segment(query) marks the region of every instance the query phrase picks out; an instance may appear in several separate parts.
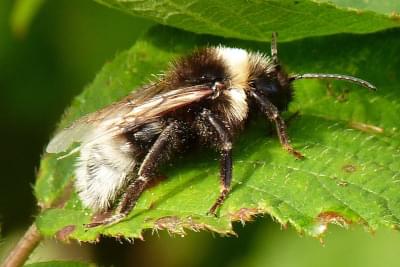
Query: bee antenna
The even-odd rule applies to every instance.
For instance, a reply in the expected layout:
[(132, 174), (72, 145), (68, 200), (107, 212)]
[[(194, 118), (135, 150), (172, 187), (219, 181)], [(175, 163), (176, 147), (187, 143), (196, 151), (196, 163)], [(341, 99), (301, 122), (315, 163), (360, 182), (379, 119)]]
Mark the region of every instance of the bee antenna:
[(290, 77), (290, 81), (292, 81), (302, 79), (326, 79), (343, 80), (351, 82), (359, 85), (373, 91), (376, 91), (377, 89), (375, 86), (368, 82), (364, 80), (354, 77), (345, 75), (337, 74), (332, 74), (312, 73), (307, 73), (305, 74), (296, 74)]
[(274, 64), (278, 64), (277, 47), (277, 33), (275, 32), (272, 33), (271, 44), (271, 56)]

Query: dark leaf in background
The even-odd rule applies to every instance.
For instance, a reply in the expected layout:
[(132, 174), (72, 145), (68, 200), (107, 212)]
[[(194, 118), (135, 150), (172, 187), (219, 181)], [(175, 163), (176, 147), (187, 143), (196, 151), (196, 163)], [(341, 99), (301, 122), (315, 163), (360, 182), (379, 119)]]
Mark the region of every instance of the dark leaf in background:
[(394, 1), (382, 1), (388, 3), (385, 9), (378, 6), (386, 6), (373, 0), (371, 4), (363, 4), (361, 9), (357, 9), (359, 1), (338, 1), (338, 6), (326, 1), (320, 2), (307, 0), (303, 1), (286, 0), (282, 1), (262, 1), (258, 0), (246, 1), (237, 0), (225, 1), (202, 0), (188, 1), (181, 0), (153, 1), (121, 0), (95, 0), (98, 2), (134, 15), (146, 18), (162, 24), (172, 26), (193, 32), (211, 34), (220, 36), (259, 41), (270, 41), (271, 32), (279, 32), (280, 41), (288, 41), (313, 36), (319, 36), (340, 33), (367, 33), (400, 26), (400, 16), (395, 13), (389, 15), (371, 12), (370, 10), (392, 10), (399, 12), (398, 4)]

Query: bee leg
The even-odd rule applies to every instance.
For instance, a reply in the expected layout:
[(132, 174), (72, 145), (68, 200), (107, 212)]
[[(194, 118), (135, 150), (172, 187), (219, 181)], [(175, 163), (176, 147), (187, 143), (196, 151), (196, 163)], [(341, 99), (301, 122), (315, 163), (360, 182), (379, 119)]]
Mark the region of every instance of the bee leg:
[(253, 98), (258, 104), (263, 112), (265, 113), (267, 117), (270, 121), (275, 123), (276, 128), (278, 137), (283, 148), (290, 153), (296, 157), (296, 158), (301, 159), (304, 157), (301, 152), (297, 151), (291, 146), (289, 138), (287, 134), (287, 130), (286, 125), (283, 119), (280, 115), (278, 109), (265, 97), (253, 90), (250, 93)]
[(220, 161), (220, 183), (221, 181), (220, 195), (209, 210), (208, 214), (216, 215), (216, 210), (221, 206), (228, 195), (232, 178), (232, 144), (230, 135), (224, 125), (219, 119), (212, 115), (210, 111), (207, 110), (202, 113), (206, 121), (212, 126), (214, 132), (216, 132), (219, 139), (217, 142), (217, 147), (220, 151), (221, 156)]
[(138, 171), (138, 178), (134, 179), (130, 185), (127, 188), (117, 209), (117, 213), (101, 221), (91, 223), (86, 225), (88, 228), (100, 225), (109, 225), (114, 224), (124, 219), (129, 213), (132, 210), (140, 196), (154, 176), (155, 172), (162, 162), (168, 159), (170, 155), (179, 145), (180, 140), (179, 135), (180, 131), (180, 127), (179, 123), (174, 121), (169, 124), (158, 137), (145, 157)]

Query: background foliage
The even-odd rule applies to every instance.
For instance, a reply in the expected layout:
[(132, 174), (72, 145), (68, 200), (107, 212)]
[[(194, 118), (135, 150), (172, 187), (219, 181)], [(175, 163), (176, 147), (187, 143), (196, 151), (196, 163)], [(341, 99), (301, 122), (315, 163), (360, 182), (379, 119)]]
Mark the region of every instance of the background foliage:
[[(76, 3), (64, 2), (65, 8), (60, 9), (49, 3), (45, 4), (31, 30), (22, 42), (11, 38), (8, 28), (4, 27), (4, 40), (0, 45), (1, 78), (0, 82), (4, 112), (5, 134), (7, 156), (4, 160), (6, 176), (14, 179), (3, 179), (4, 187), (10, 189), (1, 202), (7, 204), (11, 198), (14, 204), (2, 207), (3, 223), (3, 232), (7, 235), (17, 228), (18, 223), (25, 222), (34, 211), (25, 209), (27, 203), (35, 203), (24, 198), (23, 190), (28, 197), (31, 193), (31, 189), (23, 179), (29, 177), (33, 181), (34, 174), (32, 170), (19, 168), (27, 160), (36, 158), (36, 162), (26, 163), (26, 166), (37, 166), (38, 152), (46, 141), (44, 137), (48, 135), (71, 96), (77, 94), (85, 84), (90, 82), (106, 60), (110, 61), (114, 57), (115, 51), (131, 47), (140, 28), (144, 31), (151, 23), (147, 21), (139, 20), (108, 9), (103, 8), (90, 2)], [(397, 98), (396, 85), (398, 81), (396, 74), (399, 64), (394, 55), (398, 54), (397, 29), (383, 33), (361, 36), (353, 36), (341, 35), (333, 37), (313, 38), (280, 46), (280, 58), (294, 71), (331, 71), (363, 74), (383, 88), (383, 94), (396, 105)], [(231, 238), (211, 240), (209, 234), (190, 234), (189, 238), (172, 240), (162, 233), (161, 239), (146, 235), (147, 243), (135, 244), (134, 260), (146, 262), (146, 253), (159, 252), (160, 260), (169, 262), (173, 266), (184, 264), (226, 263), (228, 265), (246, 264), (251, 258), (255, 265), (262, 263), (274, 263), (276, 267), (286, 263), (273, 260), (286, 258), (290, 250), (275, 251), (273, 247), (286, 247), (293, 243), (302, 242), (303, 255), (321, 250), (316, 241), (301, 239), (291, 232), (285, 244), (279, 237), (283, 232), (275, 232), (278, 227), (274, 225), (268, 226), (264, 219), (256, 222), (242, 230), (238, 227), (240, 239), (234, 242)], [(311, 94), (309, 105), (293, 105), (293, 110), (297, 109), (311, 114), (316, 112), (313, 98), (318, 98), (326, 103), (334, 103), (333, 110), (348, 110), (348, 112), (334, 114), (339, 117), (371, 118), (371, 123), (379, 122), (382, 127), (392, 126), (395, 112), (386, 109), (381, 113), (380, 106), (384, 106), (385, 102), (376, 106), (377, 111), (371, 114), (362, 110), (351, 109), (350, 105), (359, 99), (374, 103), (374, 97), (370, 98), (367, 93), (358, 92), (358, 88), (351, 87), (350, 99), (340, 104), (342, 95), (329, 95), (321, 83), (307, 83), (307, 87), (299, 87), (299, 97), (307, 98)], [(361, 259), (368, 249), (380, 252), (381, 258), (397, 260), (391, 253), (390, 247), (384, 251), (369, 247), (368, 237), (354, 233), (335, 232), (335, 237), (328, 237), (328, 247), (330, 238), (346, 240), (352, 233), (361, 249), (360, 258), (354, 259), (354, 265), (372, 263)], [(381, 237), (386, 236), (388, 242), (396, 242), (396, 236), (383, 232), (375, 240), (378, 244)], [(301, 128), (302, 116), (299, 121), (295, 121), (292, 129)], [(279, 149), (273, 141), (267, 141), (272, 146), (271, 153)], [(319, 257), (315, 256), (303, 264), (318, 262)], [(236, 251), (241, 253), (233, 253), (227, 258), (222, 251)], [(342, 253), (333, 249), (331, 253), (335, 258)], [(330, 253), (322, 254), (320, 260), (326, 261)], [(97, 249), (115, 243), (105, 241)], [(129, 251), (130, 246), (125, 246), (117, 252)], [(5, 2), (5, 8), (0, 10), (9, 10), (10, 3)], [(319, 138), (323, 137), (314, 134), (310, 132), (312, 138)], [(332, 110), (325, 110), (327, 116), (332, 114)], [(265, 254), (264, 249), (269, 247), (270, 254)], [(24, 78), (16, 80), (15, 73)], [(186, 252), (187, 258), (181, 256), (182, 251)], [(306, 138), (295, 143), (308, 142)], [(106, 28), (111, 20), (113, 27)], [(383, 66), (378, 71), (374, 66)], [(278, 236), (277, 240), (273, 241), (273, 236)], [(33, 137), (37, 136), (36, 146)], [(174, 256), (173, 251), (181, 252)], [(15, 161), (20, 161), (19, 165), (15, 165)], [(395, 171), (399, 166), (393, 165)], [(337, 242), (343, 246), (344, 241)], [(307, 54), (310, 58), (304, 59)]]

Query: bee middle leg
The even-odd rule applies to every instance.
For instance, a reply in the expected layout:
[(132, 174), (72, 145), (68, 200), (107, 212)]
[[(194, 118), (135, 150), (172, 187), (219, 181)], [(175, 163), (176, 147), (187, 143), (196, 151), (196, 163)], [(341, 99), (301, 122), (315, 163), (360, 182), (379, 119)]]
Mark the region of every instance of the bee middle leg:
[(251, 91), (251, 95), (258, 104), (263, 112), (265, 113), (267, 117), (270, 121), (275, 123), (276, 128), (278, 137), (283, 148), (290, 153), (296, 157), (296, 158), (301, 159), (304, 157), (301, 152), (297, 151), (291, 146), (287, 131), (286, 125), (276, 106), (265, 97), (255, 91)]
[(180, 142), (180, 124), (174, 120), (162, 131), (146, 155), (138, 171), (138, 177), (129, 184), (116, 210), (116, 214), (104, 219), (105, 220), (95, 222), (85, 225), (88, 228), (95, 227), (101, 225), (109, 225), (114, 224), (124, 219), (134, 207), (140, 196), (146, 188), (146, 187), (155, 176), (155, 173), (159, 166), (169, 158), (171, 153), (179, 147)]
[(222, 122), (209, 111), (205, 110), (201, 115), (206, 122), (212, 127), (212, 131), (216, 132), (218, 139), (216, 143), (217, 148), (221, 154), (220, 163), (220, 181), (221, 183), (220, 194), (208, 212), (208, 214), (216, 215), (217, 210), (223, 203), (228, 195), (230, 190), (230, 186), (232, 178), (232, 146), (231, 137), (228, 131)]

